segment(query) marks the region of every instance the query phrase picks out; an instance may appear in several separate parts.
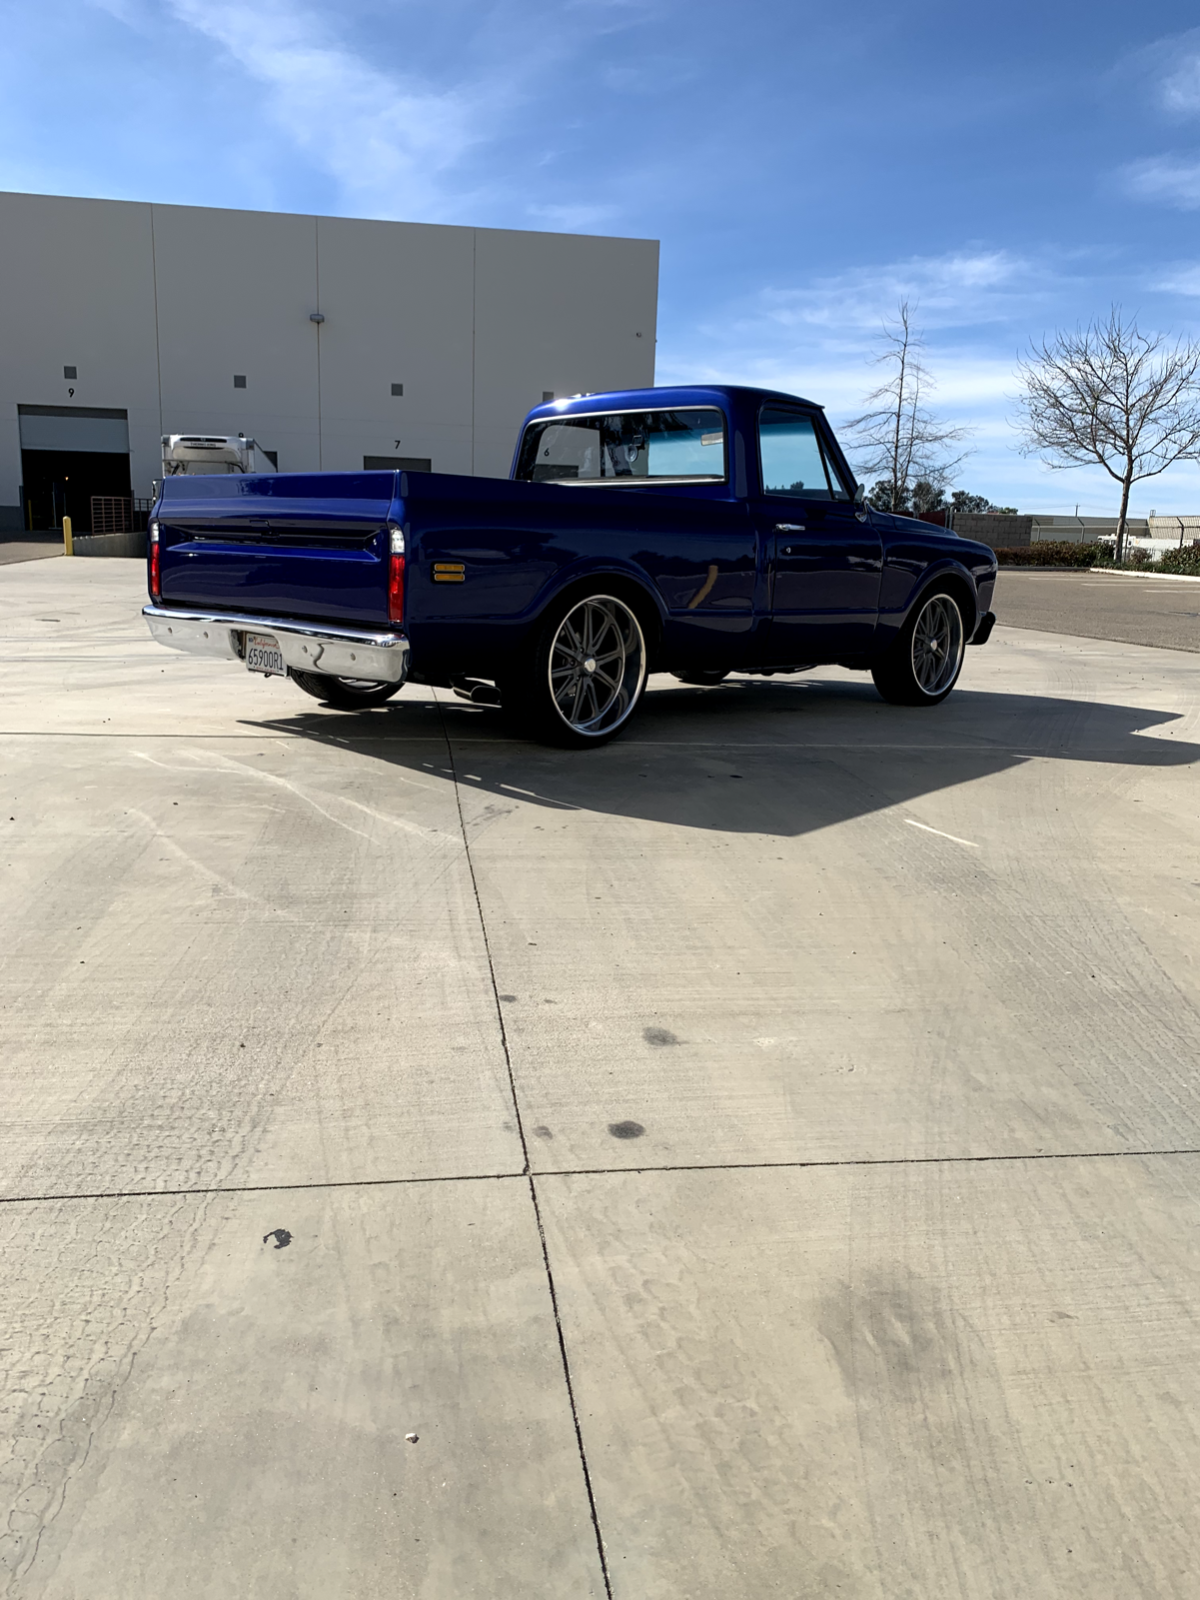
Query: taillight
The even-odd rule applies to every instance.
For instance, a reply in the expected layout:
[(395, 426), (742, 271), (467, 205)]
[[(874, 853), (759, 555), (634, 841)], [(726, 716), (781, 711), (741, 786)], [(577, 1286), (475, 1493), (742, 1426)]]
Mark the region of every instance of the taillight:
[(149, 588), (152, 601), (158, 602), (161, 597), (160, 551), (159, 526), (156, 522), (151, 522), (148, 529), (149, 537)]
[(399, 529), (393, 528), (390, 533), (389, 569), (388, 580), (388, 612), (389, 620), (396, 623), (404, 623), (404, 592), (405, 552), (404, 533)]

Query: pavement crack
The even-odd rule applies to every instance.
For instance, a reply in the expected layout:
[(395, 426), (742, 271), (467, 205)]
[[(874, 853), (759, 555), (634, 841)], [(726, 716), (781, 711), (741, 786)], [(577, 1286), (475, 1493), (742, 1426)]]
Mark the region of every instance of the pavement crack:
[(537, 1226), (554, 1319), (563, 1371), (597, 1550), (607, 1600), (612, 1600), (612, 1588), (605, 1548), (575, 1394), (564, 1330), (562, 1324), (557, 1294), (534, 1176), (528, 1176), (529, 1189)]
[(265, 1194), (324, 1190), (363, 1189), (433, 1184), (505, 1182), (564, 1177), (607, 1176), (638, 1177), (672, 1173), (757, 1171), (928, 1166), (965, 1166), (1001, 1163), (1138, 1159), (1159, 1159), (1200, 1156), (1200, 1147), (1175, 1147), (1167, 1149), (1104, 1149), (1074, 1152), (1005, 1152), (981, 1155), (910, 1157), (868, 1157), (838, 1160), (804, 1159), (782, 1161), (682, 1163), (660, 1165), (571, 1167), (499, 1172), (254, 1184), (219, 1184), (163, 1189), (126, 1189), (80, 1192), (50, 1192), (27, 1195), (0, 1195), (0, 1206), (119, 1199), (149, 1199), (222, 1194), (261, 1193)]
[(530, 1170), (529, 1151), (518, 1098), (503, 1011), (466, 823), (462, 808), (461, 787), (451, 739), (446, 727), (441, 702), (434, 693), (445, 740), (463, 845), (484, 945), (514, 1114), (524, 1160), (524, 1169), (537, 1228), (566, 1390), (606, 1598), (612, 1600), (612, 1588), (605, 1548), (581, 1426), (555, 1282), (534, 1177)]
[(523, 1174), (530, 1172), (529, 1151), (515, 1081), (502, 1004), (500, 1000), (490, 941), (483, 910), (468, 833), (462, 807), (461, 788), (450, 736), (445, 724), (441, 701), (435, 698), (445, 743), (464, 853), (473, 893), (486, 960), (500, 1039), (507, 1075), (511, 1102), (523, 1158)]

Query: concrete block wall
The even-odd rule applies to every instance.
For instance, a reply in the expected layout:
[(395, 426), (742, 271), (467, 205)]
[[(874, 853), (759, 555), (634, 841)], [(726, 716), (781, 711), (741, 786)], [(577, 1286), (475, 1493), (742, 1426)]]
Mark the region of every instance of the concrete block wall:
[(1030, 545), (1034, 518), (1030, 516), (1014, 516), (991, 513), (959, 513), (954, 516), (953, 531), (962, 537), (983, 543), (994, 549), (1023, 547)]

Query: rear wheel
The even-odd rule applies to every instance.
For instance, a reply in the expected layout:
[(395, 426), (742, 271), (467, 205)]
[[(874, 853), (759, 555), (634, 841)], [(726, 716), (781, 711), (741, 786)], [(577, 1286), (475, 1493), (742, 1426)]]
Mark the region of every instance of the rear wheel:
[(880, 695), (892, 704), (913, 705), (931, 705), (939, 703), (950, 693), (960, 673), (965, 651), (966, 634), (959, 603), (948, 591), (937, 591), (919, 600), (892, 646), (870, 669)]
[(291, 671), (292, 680), (307, 693), (323, 702), (340, 709), (359, 709), (382, 705), (399, 691), (401, 684), (339, 677), (326, 674)]
[(553, 611), (545, 623), (531, 658), (507, 675), (501, 689), (504, 712), (535, 737), (579, 748), (604, 743), (620, 731), (633, 713), (645, 688), (647, 655), (643, 631), (636, 613), (623, 599), (603, 592), (576, 598)]

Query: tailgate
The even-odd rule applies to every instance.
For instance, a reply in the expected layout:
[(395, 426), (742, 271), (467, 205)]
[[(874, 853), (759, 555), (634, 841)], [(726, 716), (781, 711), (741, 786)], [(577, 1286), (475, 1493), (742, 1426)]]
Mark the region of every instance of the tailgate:
[(162, 604), (336, 621), (387, 623), (388, 522), (396, 489), (395, 472), (184, 477), (166, 478), (156, 515), (159, 525)]

